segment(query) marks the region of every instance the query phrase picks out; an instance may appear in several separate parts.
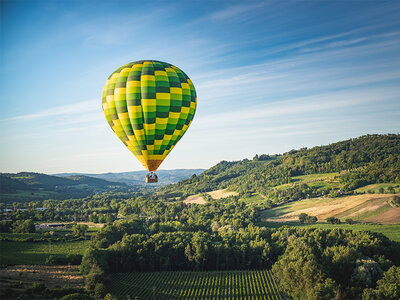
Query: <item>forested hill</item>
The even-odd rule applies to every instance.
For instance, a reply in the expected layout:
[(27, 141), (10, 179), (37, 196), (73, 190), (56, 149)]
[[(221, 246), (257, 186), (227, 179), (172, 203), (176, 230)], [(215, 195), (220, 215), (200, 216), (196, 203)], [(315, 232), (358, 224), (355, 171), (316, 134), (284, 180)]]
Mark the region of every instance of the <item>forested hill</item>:
[(31, 172), (21, 172), (19, 173), (0, 173), (0, 198), (1, 202), (23, 201), (32, 201), (47, 199), (63, 199), (71, 197), (81, 197), (107, 191), (128, 190), (128, 186), (124, 183), (120, 183), (112, 182), (101, 179), (84, 176), (76, 176), (60, 177)]
[[(238, 192), (242, 195), (246, 193), (256, 192), (276, 202), (281, 202), (291, 199), (309, 197), (337, 192), (338, 186), (345, 192), (350, 192), (360, 187), (370, 184), (384, 182), (400, 183), (400, 134), (388, 134), (386, 135), (367, 135), (335, 143), (325, 146), (318, 146), (310, 149), (304, 148), (293, 150), (280, 155), (257, 155), (251, 160), (247, 159), (231, 162), (223, 161), (199, 175), (172, 185), (164, 187), (161, 191), (168, 195), (183, 196), (225, 188)], [(290, 189), (285, 189), (285, 184), (296, 182), (301, 175), (318, 174), (324, 174), (329, 172), (332, 177), (331, 183), (315, 189), (311, 188), (305, 184), (300, 184)]]

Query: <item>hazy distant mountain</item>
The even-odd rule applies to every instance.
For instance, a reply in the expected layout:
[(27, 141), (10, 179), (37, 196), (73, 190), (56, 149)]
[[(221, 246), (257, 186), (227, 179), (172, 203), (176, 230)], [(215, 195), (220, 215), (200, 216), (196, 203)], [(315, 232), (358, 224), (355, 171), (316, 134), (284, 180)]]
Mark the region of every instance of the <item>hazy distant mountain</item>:
[[(101, 179), (113, 182), (119, 182), (131, 185), (145, 185), (145, 177), (148, 172), (146, 171), (130, 171), (132, 172), (106, 173), (99, 174), (81, 173), (59, 173), (54, 175), (59, 177), (68, 178), (71, 176), (84, 176)], [(156, 185), (163, 185), (175, 183), (185, 179), (190, 178), (194, 174), (198, 175), (202, 173), (205, 169), (176, 169), (172, 170), (160, 170), (156, 172), (160, 182)]]

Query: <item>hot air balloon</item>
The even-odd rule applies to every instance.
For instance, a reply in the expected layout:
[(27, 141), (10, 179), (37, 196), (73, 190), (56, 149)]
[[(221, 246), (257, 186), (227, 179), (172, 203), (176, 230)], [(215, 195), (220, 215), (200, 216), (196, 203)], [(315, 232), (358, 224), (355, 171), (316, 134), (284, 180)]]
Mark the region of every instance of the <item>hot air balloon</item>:
[(157, 175), (154, 173), (184, 134), (190, 125), (195, 113), (197, 102), (196, 93), (193, 83), (185, 73), (177, 67), (168, 63), (152, 60), (141, 60), (124, 65), (113, 72), (106, 81), (102, 94), (102, 106), (107, 122), (118, 137), (150, 173), (146, 177), (146, 182), (157, 182)]

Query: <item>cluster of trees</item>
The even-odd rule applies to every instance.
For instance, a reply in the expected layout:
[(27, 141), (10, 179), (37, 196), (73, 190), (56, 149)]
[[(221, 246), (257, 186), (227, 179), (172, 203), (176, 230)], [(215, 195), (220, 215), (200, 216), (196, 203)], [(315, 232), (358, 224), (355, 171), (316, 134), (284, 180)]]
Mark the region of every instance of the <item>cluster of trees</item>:
[(278, 277), (281, 287), (291, 296), (296, 299), (398, 299), (400, 295), (400, 272), (398, 252), (400, 245), (389, 242), (383, 235), (366, 232), (353, 232), (344, 230), (298, 229), (285, 228), (279, 231), (280, 240), (285, 246), (284, 252), (273, 266), (273, 272)]
[(165, 222), (142, 220), (118, 221), (93, 236), (92, 245), (82, 259), (81, 270), (86, 276), (86, 284), (91, 289), (101, 288), (107, 273), (120, 272), (165, 271), (184, 270), (268, 269), (272, 267), (281, 287), (294, 299), (331, 299), (335, 297), (346, 299), (360, 299), (366, 294), (371, 299), (380, 299), (378, 295), (395, 295), (385, 299), (397, 299), (400, 289), (393, 285), (400, 282), (396, 274), (400, 269), (399, 245), (389, 240), (381, 234), (366, 232), (354, 232), (342, 229), (326, 230), (320, 229), (283, 227), (275, 229), (256, 226), (252, 223), (237, 228), (232, 225), (221, 226), (216, 218), (206, 230), (192, 230), (177, 223), (171, 223), (169, 229), (161, 232), (156, 230)]
[(309, 215), (305, 213), (301, 213), (300, 215), (299, 213), (298, 219), (299, 217), (299, 222), (302, 224), (306, 223), (310, 223), (312, 224), (316, 223), (318, 219), (317, 218), (316, 216), (309, 216)]

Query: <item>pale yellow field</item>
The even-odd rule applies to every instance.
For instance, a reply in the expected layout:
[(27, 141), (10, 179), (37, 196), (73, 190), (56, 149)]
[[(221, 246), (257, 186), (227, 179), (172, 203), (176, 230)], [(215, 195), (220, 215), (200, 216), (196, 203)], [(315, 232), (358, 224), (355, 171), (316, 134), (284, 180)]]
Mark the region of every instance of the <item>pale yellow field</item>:
[(218, 199), (225, 198), (231, 196), (235, 196), (239, 194), (236, 192), (232, 192), (225, 190), (227, 189), (223, 189), (221, 190), (217, 190), (206, 193), (208, 194), (214, 199)]
[[(220, 189), (222, 190), (217, 190), (209, 192), (206, 193), (212, 197), (210, 198), (216, 199), (214, 200), (225, 198), (230, 196), (234, 196), (239, 194), (236, 192), (232, 192), (228, 191), (225, 189)], [(205, 204), (207, 203), (201, 195), (197, 194), (196, 195), (192, 195), (187, 197), (183, 202), (183, 203), (188, 204), (193, 204), (191, 203), (200, 204)]]
[(193, 195), (188, 197), (184, 200), (183, 201), (184, 204), (205, 204), (207, 203), (202, 196), (197, 194), (198, 195)]
[(348, 218), (363, 222), (371, 222), (385, 224), (400, 224), (400, 209), (391, 207), (387, 202), (394, 196), (389, 194), (365, 194), (335, 198), (329, 198), (307, 199), (286, 204), (263, 212), (264, 220), (270, 222), (285, 222), (298, 221), (299, 214), (304, 213), (317, 217), (319, 221), (323, 221), (330, 217), (335, 217), (344, 220)]

